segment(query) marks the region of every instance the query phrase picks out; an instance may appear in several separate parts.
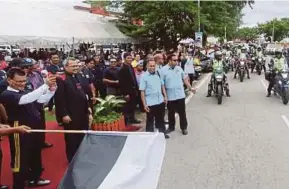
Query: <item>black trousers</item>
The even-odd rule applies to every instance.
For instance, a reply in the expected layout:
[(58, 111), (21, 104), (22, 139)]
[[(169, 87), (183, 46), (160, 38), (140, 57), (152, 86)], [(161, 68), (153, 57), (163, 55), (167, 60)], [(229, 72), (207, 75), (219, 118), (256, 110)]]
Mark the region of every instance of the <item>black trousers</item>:
[(38, 133), (31, 133), (28, 135), (14, 134), (9, 137), (11, 156), (11, 166), (13, 173), (13, 189), (25, 189), (25, 181), (28, 180), (38, 181), (43, 171), (42, 166), (42, 161), (41, 152), (43, 144), (41, 137)]
[(54, 102), (54, 97), (52, 97), (49, 102), (47, 106), (49, 111), (52, 111), (53, 110)]
[(278, 77), (276, 73), (277, 72), (273, 72), (272, 74), (271, 72), (271, 78), (270, 76), (269, 84), (267, 90), (268, 94), (271, 94), (272, 88), (273, 88), (275, 83), (276, 83), (276, 77)]
[[(46, 126), (45, 113), (44, 108), (42, 108), (40, 109), (41, 123), (41, 129), (45, 130)], [(43, 142), (41, 143), (44, 144), (45, 142), (45, 133), (37, 133), (40, 135)]]
[(193, 74), (188, 74), (189, 78), (190, 85), (192, 86), (193, 82), (195, 79), (195, 75)]
[(139, 91), (137, 98), (137, 103), (139, 110), (139, 111), (144, 112), (144, 109), (143, 104), (141, 98), (141, 92)]
[(167, 107), (168, 109), (168, 113), (169, 129), (174, 130), (175, 128), (175, 113), (179, 113), (180, 125), (181, 130), (183, 130), (187, 129), (187, 122), (185, 106), (185, 98), (182, 99), (180, 99), (172, 101), (168, 101)]
[(102, 81), (98, 81), (94, 83), (95, 87), (98, 91), (99, 92), (99, 96), (102, 98), (105, 98), (107, 94), (106, 91), (106, 85), (103, 84)]
[(150, 111), (146, 113), (146, 131), (149, 132), (154, 132), (154, 126), (159, 129), (160, 132), (165, 132), (165, 123), (164, 119), (165, 113), (165, 104), (163, 103), (160, 104), (151, 106), (149, 106)]
[(125, 118), (125, 122), (127, 125), (130, 121), (135, 119), (135, 112), (137, 100), (137, 92), (130, 94), (129, 97), (130, 98), (125, 104), (123, 108), (123, 113)]
[[(65, 139), (66, 154), (68, 162), (70, 163), (72, 160), (80, 145), (82, 141), (85, 134), (69, 134), (69, 133), (64, 135)], [(63, 124), (64, 128), (64, 130), (87, 130), (88, 128), (88, 119), (86, 122), (86, 120), (82, 122), (78, 121), (79, 122), (72, 122), (68, 124)], [(73, 116), (71, 119), (73, 120)], [(82, 126), (84, 127), (81, 127)]]

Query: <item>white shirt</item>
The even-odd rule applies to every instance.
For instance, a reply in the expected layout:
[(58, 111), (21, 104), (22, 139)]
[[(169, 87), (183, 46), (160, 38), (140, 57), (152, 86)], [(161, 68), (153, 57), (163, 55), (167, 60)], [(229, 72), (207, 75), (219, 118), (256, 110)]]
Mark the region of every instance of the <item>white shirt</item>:
[[(33, 91), (22, 96), (19, 101), (19, 105), (22, 105), (31, 103), (37, 101), (38, 103), (42, 103), (46, 105), (48, 103), (55, 93), (55, 91), (51, 91), (49, 90), (49, 86), (46, 84), (44, 84), (37, 89)], [(8, 85), (7, 90), (17, 92), (19, 92), (19, 90), (17, 90), (9, 86)]]
[(194, 63), (192, 58), (189, 59), (188, 58), (184, 66), (184, 70), (185, 74), (195, 74), (195, 70), (194, 66), (193, 62)]

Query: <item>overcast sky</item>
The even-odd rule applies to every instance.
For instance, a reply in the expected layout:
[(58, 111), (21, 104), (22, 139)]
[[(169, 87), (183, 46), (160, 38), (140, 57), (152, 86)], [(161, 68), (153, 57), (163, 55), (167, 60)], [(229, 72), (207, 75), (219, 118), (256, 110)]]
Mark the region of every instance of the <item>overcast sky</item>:
[[(258, 24), (256, 23), (262, 23), (275, 18), (289, 17), (289, 1), (283, 0), (255, 0), (255, 3), (253, 7), (253, 10), (248, 6), (245, 7), (243, 11), (244, 15), (243, 20), (244, 23), (243, 26), (254, 26)], [(74, 5), (81, 5), (82, 0), (0, 0), (0, 2), (3, 1), (10, 1), (8, 2), (19, 1), (30, 1), (45, 3), (49, 2), (50, 3), (57, 4), (60, 6), (72, 7)]]
[(277, 0), (273, 1), (255, 0), (255, 3), (252, 10), (248, 5), (243, 11), (244, 15), (245, 14), (243, 18), (244, 26), (254, 26), (258, 24), (256, 23), (262, 23), (275, 18), (289, 17), (289, 1), (281, 1)]

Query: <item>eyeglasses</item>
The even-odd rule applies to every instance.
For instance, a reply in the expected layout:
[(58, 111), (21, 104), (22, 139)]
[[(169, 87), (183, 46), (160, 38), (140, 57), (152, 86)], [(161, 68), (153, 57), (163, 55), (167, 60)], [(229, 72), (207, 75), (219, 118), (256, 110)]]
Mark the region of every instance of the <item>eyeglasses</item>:
[(14, 82), (19, 83), (26, 83), (26, 80), (20, 80), (16, 81), (18, 80), (13, 80)]
[(176, 59), (172, 59), (172, 61), (177, 62), (175, 61), (179, 61)]

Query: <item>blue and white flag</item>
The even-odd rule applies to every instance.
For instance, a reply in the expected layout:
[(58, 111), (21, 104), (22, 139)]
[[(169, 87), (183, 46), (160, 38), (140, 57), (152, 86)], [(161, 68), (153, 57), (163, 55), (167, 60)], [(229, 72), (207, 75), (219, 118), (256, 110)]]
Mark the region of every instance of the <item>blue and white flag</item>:
[(111, 132), (111, 134), (86, 134), (77, 152), (69, 166), (61, 182), (58, 187), (58, 189), (156, 189), (157, 187), (165, 151), (166, 142), (163, 133), (115, 133)]

